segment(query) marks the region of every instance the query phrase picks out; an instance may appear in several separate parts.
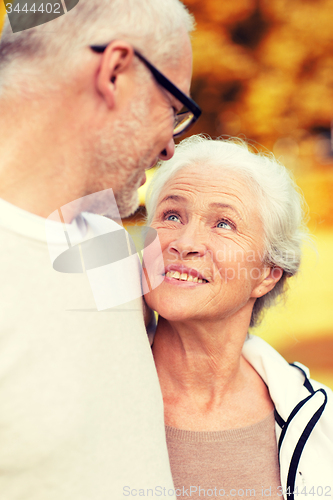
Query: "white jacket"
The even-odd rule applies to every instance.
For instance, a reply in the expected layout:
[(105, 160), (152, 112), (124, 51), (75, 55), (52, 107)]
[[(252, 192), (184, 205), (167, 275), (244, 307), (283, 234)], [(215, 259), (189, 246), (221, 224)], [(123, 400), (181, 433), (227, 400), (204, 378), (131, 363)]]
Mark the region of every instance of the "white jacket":
[(333, 499), (333, 393), (329, 388), (309, 378), (309, 370), (299, 363), (291, 365), (276, 351), (268, 343), (251, 334), (244, 344), (242, 353), (259, 374), (267, 386), (272, 400), (275, 406), (276, 434), (279, 453), (281, 483), (285, 498), (289, 500), (311, 500), (318, 497), (324, 500)]

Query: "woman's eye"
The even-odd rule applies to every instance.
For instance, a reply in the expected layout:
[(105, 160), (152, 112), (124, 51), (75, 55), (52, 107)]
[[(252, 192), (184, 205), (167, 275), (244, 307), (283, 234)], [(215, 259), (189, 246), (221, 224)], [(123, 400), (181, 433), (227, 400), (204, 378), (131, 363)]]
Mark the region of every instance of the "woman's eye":
[(223, 229), (233, 229), (232, 225), (227, 221), (226, 220), (222, 220), (217, 223), (217, 227)]
[(175, 214), (170, 214), (166, 216), (165, 219), (165, 220), (172, 221), (179, 221), (179, 217)]

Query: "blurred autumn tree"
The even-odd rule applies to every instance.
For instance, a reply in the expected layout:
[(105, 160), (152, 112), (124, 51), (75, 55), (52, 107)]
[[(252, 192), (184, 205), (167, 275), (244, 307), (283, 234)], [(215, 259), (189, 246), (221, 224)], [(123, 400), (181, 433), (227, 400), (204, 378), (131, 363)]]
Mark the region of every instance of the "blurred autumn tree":
[(333, 116), (333, 0), (238, 0), (233, 2), (224, 0), (183, 0), (197, 20), (197, 29), (193, 36), (194, 68), (192, 95), (203, 108), (203, 115), (191, 133), (205, 132), (213, 136), (226, 135), (243, 135), (271, 150), (293, 170), (310, 206), (312, 225), (323, 224), (333, 226), (333, 156), (331, 144), (331, 124)]

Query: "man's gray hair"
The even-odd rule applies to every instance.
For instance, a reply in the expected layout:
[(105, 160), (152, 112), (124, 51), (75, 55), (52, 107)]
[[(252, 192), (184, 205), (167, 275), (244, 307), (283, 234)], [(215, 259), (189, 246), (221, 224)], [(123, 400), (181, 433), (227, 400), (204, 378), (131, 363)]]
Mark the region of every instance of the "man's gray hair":
[[(30, 67), (30, 73), (32, 62), (48, 62), (50, 68), (59, 62), (64, 70), (71, 68), (76, 59), (77, 51), (90, 45), (106, 44), (116, 39), (121, 39), (130, 43), (138, 50), (158, 65), (177, 63), (182, 55), (182, 47), (184, 34), (189, 33), (194, 29), (194, 19), (180, 0), (80, 0), (78, 4), (67, 13), (45, 24), (13, 34), (7, 18), (0, 43), (0, 66), (1, 84), (12, 74), (17, 76), (25, 61)], [(30, 12), (22, 15), (27, 16), (44, 16), (47, 21), (47, 14)], [(18, 3), (14, 0), (12, 9)], [(6, 74), (7, 68), (12, 70)]]
[(274, 158), (273, 154), (253, 152), (245, 141), (237, 138), (231, 138), (227, 140), (219, 139), (213, 140), (208, 137), (197, 135), (184, 140), (176, 147), (176, 152), (172, 159), (163, 162), (148, 189), (146, 204), (148, 215), (148, 225), (152, 222), (164, 185), (180, 170), (186, 167), (194, 167), (199, 166), (203, 169), (207, 166), (214, 166), (237, 174), (246, 180), (252, 191), (257, 203), (264, 228), (264, 254), (262, 258), (263, 262), (272, 267), (277, 266), (283, 269), (282, 277), (272, 290), (264, 296), (257, 299), (254, 305), (250, 326), (255, 326), (259, 322), (262, 310), (273, 304), (279, 296), (283, 294), (286, 288), (286, 280), (297, 273), (300, 265), (302, 243), (309, 238), (305, 222), (304, 212), (305, 203), (303, 197), (287, 169)]

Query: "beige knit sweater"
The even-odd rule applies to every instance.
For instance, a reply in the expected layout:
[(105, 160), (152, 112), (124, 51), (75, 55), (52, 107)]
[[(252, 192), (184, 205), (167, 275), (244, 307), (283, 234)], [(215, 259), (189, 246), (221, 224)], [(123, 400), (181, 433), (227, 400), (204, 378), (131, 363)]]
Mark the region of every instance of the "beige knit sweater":
[(218, 499), (218, 498), (241, 499), (248, 498), (263, 499), (267, 497), (281, 498), (281, 491), (277, 448), (274, 425), (274, 417), (273, 413), (263, 420), (253, 425), (237, 429), (209, 432), (197, 432), (182, 430), (166, 426), (167, 441), (174, 483), (176, 490), (177, 498), (197, 500), (209, 498)]

